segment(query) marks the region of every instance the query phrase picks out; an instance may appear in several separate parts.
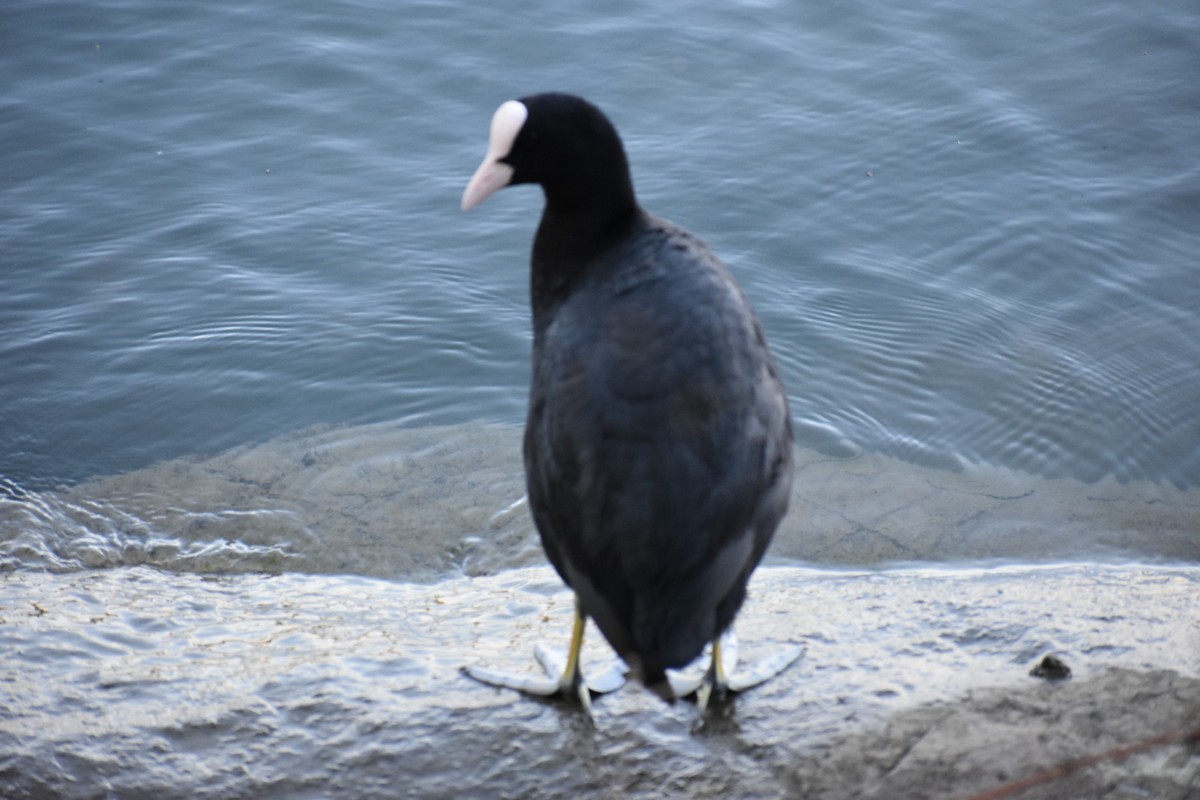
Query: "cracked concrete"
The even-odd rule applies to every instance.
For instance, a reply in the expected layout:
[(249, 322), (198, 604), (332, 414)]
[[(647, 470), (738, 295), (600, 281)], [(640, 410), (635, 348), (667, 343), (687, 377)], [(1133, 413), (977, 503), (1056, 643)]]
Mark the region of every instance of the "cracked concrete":
[[(1007, 689), (972, 690), (959, 705), (933, 704), (899, 712), (882, 728), (844, 739), (797, 764), (790, 787), (791, 796), (820, 800), (847, 797), (845, 774), (854, 774), (859, 784), (854, 796), (863, 800), (934, 800), (938, 798), (1052, 800), (1067, 798), (1196, 798), (1200, 790), (1200, 682), (1172, 673), (1141, 673), (1115, 668), (1087, 682), (1058, 685), (1045, 683), (1017, 693)], [(1103, 710), (1096, 707), (1096, 697), (1105, 698)]]

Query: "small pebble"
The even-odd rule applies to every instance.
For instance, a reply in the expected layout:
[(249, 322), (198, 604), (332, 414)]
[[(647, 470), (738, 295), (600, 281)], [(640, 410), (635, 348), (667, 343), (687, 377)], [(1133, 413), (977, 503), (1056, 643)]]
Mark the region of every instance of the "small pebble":
[(1070, 677), (1071, 671), (1064, 661), (1053, 655), (1047, 655), (1029, 673), (1031, 676), (1051, 681), (1057, 681), (1066, 679)]

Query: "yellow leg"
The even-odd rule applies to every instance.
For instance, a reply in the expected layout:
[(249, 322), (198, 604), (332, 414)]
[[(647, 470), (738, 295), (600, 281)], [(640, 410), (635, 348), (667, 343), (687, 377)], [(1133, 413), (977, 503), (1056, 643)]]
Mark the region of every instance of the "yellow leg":
[(467, 675), (486, 684), (515, 690), (539, 697), (562, 695), (568, 697), (577, 697), (587, 713), (591, 716), (591, 696), (593, 692), (602, 694), (616, 690), (625, 682), (623, 671), (614, 666), (585, 683), (582, 673), (581, 664), (581, 652), (587, 620), (587, 616), (576, 597), (572, 635), (566, 661), (558, 653), (539, 646), (535, 647), (535, 654), (545, 673), (545, 677), (536, 678), (524, 675), (515, 675), (473, 665), (463, 667)]
[(712, 659), (711, 668), (714, 674), (714, 686), (719, 688), (723, 691), (727, 685), (727, 676), (724, 669), (722, 647), (722, 639), (719, 637), (714, 640), (712, 650)]
[(726, 696), (728, 689), (728, 682), (723, 663), (721, 639), (717, 637), (712, 644), (712, 656), (709, 669), (701, 685), (697, 690), (697, 705), (702, 713), (706, 710), (711, 700), (715, 697), (719, 700)]
[(560, 691), (565, 695), (577, 694), (586, 711), (591, 712), (590, 691), (583, 680), (580, 665), (580, 657), (587, 617), (576, 597), (574, 622), (566, 666), (560, 680)]

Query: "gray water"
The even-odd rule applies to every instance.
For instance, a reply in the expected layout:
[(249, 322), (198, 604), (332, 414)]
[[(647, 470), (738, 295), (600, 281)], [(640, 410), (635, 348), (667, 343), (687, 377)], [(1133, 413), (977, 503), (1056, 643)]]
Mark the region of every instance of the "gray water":
[[(22, 797), (335, 797), (573, 795), (617, 787), (625, 796), (777, 794), (793, 761), (908, 704), (953, 698), (982, 685), (1018, 686), (1045, 652), (1062, 653), (1084, 679), (1111, 667), (1197, 673), (1200, 536), (1200, 9), (1193, 2), (964, 5), (944, 2), (582, 4), (7, 2), (0, 20), (0, 794)], [(501, 101), (544, 88), (578, 91), (605, 107), (623, 133), (643, 204), (705, 236), (731, 265), (758, 309), (784, 372), (800, 443), (792, 510), (754, 587), (742, 634), (753, 653), (783, 639), (807, 644), (805, 660), (736, 706), (733, 726), (696, 738), (688, 705), (665, 706), (633, 688), (605, 700), (597, 733), (565, 709), (477, 686), (456, 671), (468, 662), (522, 670), (533, 640), (563, 638), (570, 600), (546, 566), (522, 500), (519, 439), (528, 375), (527, 257), (541, 196), (514, 188), (465, 216), (457, 202), (484, 149), (489, 116)]]
[(437, 424), (522, 420), (528, 372), (527, 256), (541, 198), (535, 189), (512, 190), (473, 214), (459, 214), (456, 200), (483, 151), (490, 112), (504, 99), (549, 87), (580, 92), (607, 109), (625, 136), (643, 203), (707, 237), (746, 285), (780, 358), (802, 437), (834, 432), (863, 448), (926, 464), (989, 463), (1051, 476), (1200, 483), (1200, 81), (1200, 10), (1188, 0), (1131, 9), (1126, 3), (1021, 3), (966, 9), (958, 3), (666, 3), (595, 8), (586, 3), (170, 4), (130, 2), (46, 3), (6, 2), (0, 54), (0, 473), (28, 488), (51, 486), (197, 452), (212, 453), (321, 422), (356, 424), (398, 419)]

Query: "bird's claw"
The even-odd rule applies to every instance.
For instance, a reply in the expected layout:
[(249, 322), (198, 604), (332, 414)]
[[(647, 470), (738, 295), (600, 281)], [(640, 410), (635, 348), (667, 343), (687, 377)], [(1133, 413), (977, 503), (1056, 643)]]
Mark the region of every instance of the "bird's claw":
[(474, 679), (492, 686), (510, 689), (530, 695), (541, 697), (560, 696), (577, 699), (586, 711), (591, 715), (591, 695), (596, 694), (606, 694), (618, 689), (625, 684), (624, 669), (619, 662), (614, 662), (605, 669), (585, 678), (582, 674), (569, 675), (566, 668), (567, 662), (562, 653), (538, 644), (535, 648), (535, 657), (544, 671), (544, 676), (510, 673), (474, 665), (464, 667), (465, 674)]
[(686, 671), (667, 670), (667, 678), (674, 696), (680, 699), (694, 696), (698, 707), (703, 711), (712, 703), (721, 703), (731, 694), (739, 693), (760, 685), (786, 669), (802, 657), (805, 651), (804, 644), (791, 643), (776, 652), (738, 670), (737, 640), (735, 636), (729, 634), (724, 640), (721, 650), (721, 667), (719, 671), (712, 666), (702, 671), (698, 668)]
[[(608, 694), (620, 688), (625, 684), (625, 670), (621, 661), (613, 661), (602, 671), (584, 676), (580, 675), (577, 682), (585, 686), (587, 690), (594, 694)], [(538, 643), (534, 650), (535, 657), (548, 676), (559, 680), (560, 691), (565, 695), (572, 692), (575, 681), (571, 681), (566, 673), (567, 662), (562, 653)]]

